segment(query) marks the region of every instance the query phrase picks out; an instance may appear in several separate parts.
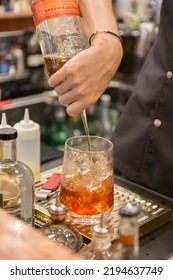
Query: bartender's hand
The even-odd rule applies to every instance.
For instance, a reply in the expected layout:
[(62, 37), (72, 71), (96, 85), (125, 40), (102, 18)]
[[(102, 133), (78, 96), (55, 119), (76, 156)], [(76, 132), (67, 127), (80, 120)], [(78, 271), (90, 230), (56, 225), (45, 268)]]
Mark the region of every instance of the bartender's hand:
[[(59, 102), (67, 107), (66, 110), (69, 115), (72, 116), (79, 114), (82, 110), (86, 109), (95, 103), (103, 93), (107, 87), (110, 81), (115, 74), (118, 68), (122, 58), (122, 46), (118, 38), (117, 38), (112, 35), (103, 33), (98, 33), (93, 39), (91, 47), (75, 56), (66, 63), (61, 69), (51, 76), (49, 80), (49, 85), (55, 89), (59, 97)], [(106, 29), (118, 33), (115, 19), (112, 10), (112, 1), (106, 0), (98, 1), (100, 0), (78, 0), (85, 26), (85, 30), (88, 37), (95, 31), (99, 29)]]
[(0, 260), (78, 260), (82, 259), (82, 257), (68, 248), (64, 246), (59, 245), (57, 242), (53, 242), (50, 240), (36, 229), (32, 228), (28, 225), (22, 221), (17, 218), (6, 212), (0, 208), (0, 235), (1, 239), (0, 244)]

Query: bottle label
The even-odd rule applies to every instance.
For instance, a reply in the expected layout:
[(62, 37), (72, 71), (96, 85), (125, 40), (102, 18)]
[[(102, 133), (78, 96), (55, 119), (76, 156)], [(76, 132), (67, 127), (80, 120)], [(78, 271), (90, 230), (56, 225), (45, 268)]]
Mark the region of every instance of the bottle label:
[(56, 0), (52, 1), (48, 0), (36, 0), (31, 4), (31, 8), (33, 15), (35, 26), (36, 26), (45, 21), (50, 19), (55, 18), (62, 16), (80, 16), (80, 13), (77, 2), (76, 0)]

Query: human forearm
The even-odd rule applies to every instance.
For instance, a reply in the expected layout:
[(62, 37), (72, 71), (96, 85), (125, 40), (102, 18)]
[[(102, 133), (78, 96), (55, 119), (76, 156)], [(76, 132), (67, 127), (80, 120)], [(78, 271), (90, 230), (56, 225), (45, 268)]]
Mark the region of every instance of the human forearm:
[(6, 212), (0, 208), (0, 225), (1, 223), (0, 232), (1, 239), (0, 252), (0, 260), (77, 260), (81, 259), (80, 255), (75, 253), (65, 246), (63, 247), (57, 243), (50, 240), (40, 232), (36, 229), (30, 227), (25, 223), (17, 218)]
[(112, 6), (112, 0), (78, 0), (79, 6), (84, 23), (86, 33), (88, 37), (95, 31), (99, 29), (107, 29), (113, 32), (117, 32), (118, 30), (115, 18), (113, 13)]
[[(71, 59), (58, 71), (50, 78), (49, 82), (50, 86), (54, 87), (59, 96), (59, 101), (62, 105), (66, 105), (67, 113), (71, 116), (75, 115), (88, 108), (96, 102), (106, 89), (110, 81), (115, 74), (121, 61), (123, 52), (120, 40), (116, 36), (107, 33), (101, 32), (92, 37), (92, 42), (90, 47), (75, 56)], [(118, 34), (118, 30), (115, 18), (114, 17), (112, 9), (112, 0), (80, 0), (78, 1), (86, 32), (88, 38), (97, 30), (108, 30)]]
[[(78, 0), (79, 6), (83, 20), (86, 33), (89, 39), (94, 31), (101, 30), (108, 30), (114, 33), (118, 34), (118, 28), (115, 17), (113, 13), (112, 0)], [(92, 37), (92, 46), (97, 47), (103, 52), (102, 56), (105, 55), (112, 58), (109, 62), (110, 70), (112, 65), (112, 70), (114, 74), (116, 70), (122, 57), (122, 51), (123, 53), (122, 46), (120, 40), (116, 37), (112, 35), (107, 33), (102, 32)]]

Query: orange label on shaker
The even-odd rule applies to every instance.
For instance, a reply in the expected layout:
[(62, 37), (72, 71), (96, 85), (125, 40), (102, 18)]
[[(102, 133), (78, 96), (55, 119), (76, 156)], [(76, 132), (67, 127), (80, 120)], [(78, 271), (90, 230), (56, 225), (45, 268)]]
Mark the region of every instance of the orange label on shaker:
[(31, 4), (31, 8), (33, 15), (35, 26), (36, 26), (43, 22), (43, 21), (62, 16), (80, 16), (80, 12), (76, 0), (56, 0), (50, 1), (52, 0), (36, 0)]

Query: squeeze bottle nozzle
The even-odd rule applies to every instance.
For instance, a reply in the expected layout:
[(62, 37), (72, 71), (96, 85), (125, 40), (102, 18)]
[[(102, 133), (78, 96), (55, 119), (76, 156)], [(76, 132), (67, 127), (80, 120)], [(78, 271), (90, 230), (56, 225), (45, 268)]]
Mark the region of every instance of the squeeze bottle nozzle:
[(7, 122), (6, 113), (2, 113), (1, 121), (0, 128), (8, 127), (12, 127), (11, 126), (7, 124)]

